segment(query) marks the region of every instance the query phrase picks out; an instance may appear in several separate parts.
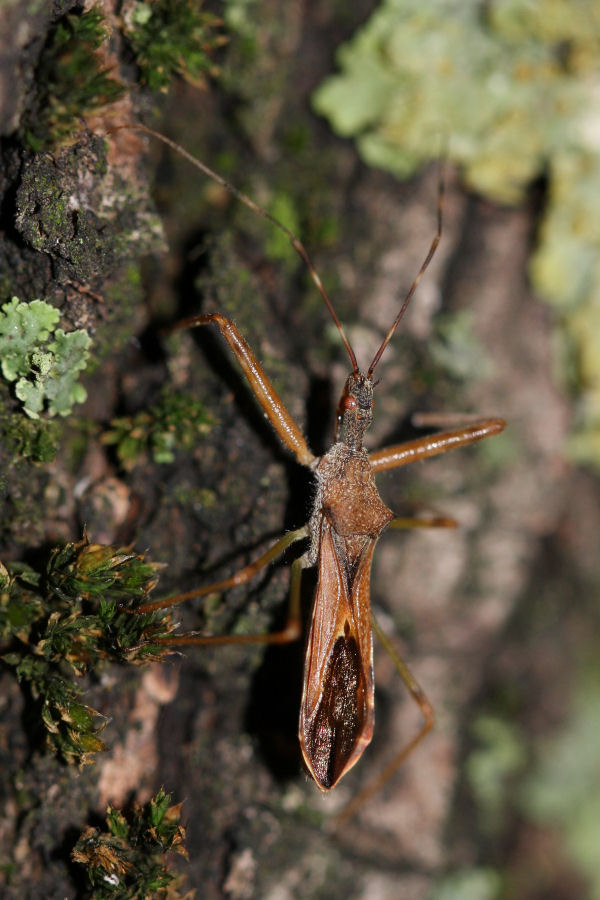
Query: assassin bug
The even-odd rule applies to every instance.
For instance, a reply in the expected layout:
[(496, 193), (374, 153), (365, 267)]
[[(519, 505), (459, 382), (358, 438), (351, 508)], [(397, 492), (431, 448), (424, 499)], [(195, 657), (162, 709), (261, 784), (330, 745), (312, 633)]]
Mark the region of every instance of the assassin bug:
[(176, 324), (170, 332), (211, 324), (216, 325), (236, 358), (256, 398), (284, 445), (314, 474), (317, 485), (312, 513), (306, 525), (283, 536), (262, 556), (227, 579), (156, 602), (140, 606), (135, 612), (142, 614), (170, 607), (186, 600), (244, 584), (294, 543), (308, 538), (309, 549), (292, 563), (287, 623), (282, 631), (260, 635), (206, 636), (191, 632), (158, 639), (171, 646), (241, 643), (283, 644), (301, 637), (300, 580), (303, 567), (318, 566), (318, 576), (305, 655), (303, 690), (299, 722), (299, 740), (306, 768), (322, 792), (330, 791), (357, 762), (372, 738), (374, 722), (373, 629), (388, 650), (405, 685), (422, 712), (424, 723), (415, 737), (397, 754), (375, 781), (366, 787), (343, 813), (347, 817), (394, 772), (431, 729), (435, 718), (429, 700), (372, 615), (370, 607), (370, 574), (374, 548), (385, 528), (452, 527), (455, 521), (441, 517), (397, 519), (380, 497), (373, 478), (377, 473), (446, 452), (500, 433), (506, 425), (501, 418), (489, 418), (373, 452), (364, 448), (364, 436), (373, 418), (374, 372), (440, 242), (442, 230), (443, 178), (438, 191), (437, 231), (419, 271), (366, 372), (360, 370), (352, 346), (302, 243), (287, 227), (170, 139), (142, 125), (125, 125), (156, 137), (234, 195), (238, 200), (282, 230), (304, 262), (336, 326), (352, 364), (338, 406), (333, 446), (321, 457), (314, 456), (276, 390), (235, 324), (219, 313), (197, 315)]

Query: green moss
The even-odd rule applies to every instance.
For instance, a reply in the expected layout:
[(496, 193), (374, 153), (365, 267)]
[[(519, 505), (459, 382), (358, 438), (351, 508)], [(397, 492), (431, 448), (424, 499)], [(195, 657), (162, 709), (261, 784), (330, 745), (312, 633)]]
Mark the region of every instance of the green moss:
[(600, 373), (598, 339), (600, 328), (600, 225), (596, 210), (600, 181), (600, 154), (592, 111), (597, 107), (599, 17), (592, 15), (589, 2), (531, 3), (527, 0), (482, 4), (477, 0), (385, 0), (359, 32), (338, 53), (340, 73), (326, 80), (313, 95), (314, 105), (341, 135), (355, 137), (360, 154), (369, 163), (406, 177), (438, 155), (441, 139), (447, 140), (447, 156), (461, 167), (467, 184), (499, 203), (521, 203), (533, 180), (547, 176), (549, 199), (531, 268), (534, 289), (551, 302), (560, 316), (561, 359), (570, 359), (569, 380), (580, 399), (572, 452), (578, 460), (600, 464)]
[(89, 827), (82, 833), (71, 854), (72, 861), (85, 866), (90, 889), (86, 896), (99, 900), (130, 900), (150, 897), (177, 900), (181, 897), (174, 883), (177, 877), (167, 869), (164, 857), (170, 851), (188, 857), (184, 846), (185, 830), (180, 824), (181, 805), (169, 806), (172, 797), (161, 790), (142, 807), (137, 806), (125, 813), (113, 807), (108, 807), (106, 821), (107, 831)]
[(172, 494), (173, 502), (179, 507), (183, 509), (190, 507), (202, 508), (208, 510), (213, 509), (217, 506), (218, 500), (216, 492), (207, 488), (196, 488), (191, 485), (186, 483), (173, 486)]
[(194, 448), (203, 435), (206, 435), (214, 423), (212, 416), (207, 412), (202, 404), (190, 395), (183, 392), (164, 391), (159, 400), (147, 411), (140, 412), (135, 415), (113, 419), (109, 430), (102, 437), (103, 443), (115, 446), (120, 460), (125, 468), (131, 468), (143, 459), (149, 452), (156, 463), (170, 463), (174, 461), (176, 452), (180, 450), (189, 451)]
[(19, 413), (6, 413), (0, 416), (0, 439), (8, 457), (18, 460), (28, 459), (38, 463), (51, 462), (56, 456), (61, 431), (57, 422), (42, 419), (34, 420), (24, 417)]
[(48, 747), (64, 760), (82, 765), (93, 761), (93, 755), (106, 748), (98, 735), (104, 724), (98, 724), (100, 714), (80, 701), (81, 691), (76, 679), (100, 666), (105, 661), (139, 663), (162, 658), (167, 649), (152, 642), (153, 638), (165, 636), (172, 630), (168, 617), (158, 611), (136, 616), (130, 612), (147, 600), (157, 581), (157, 565), (148, 562), (128, 549), (92, 544), (84, 537), (81, 541), (56, 548), (50, 554), (43, 573), (21, 563), (6, 567), (0, 565), (0, 639), (3, 645), (2, 660), (14, 669), (17, 679), (28, 687), (34, 716), (45, 729)]
[(86, 12), (68, 15), (58, 23), (48, 40), (38, 67), (35, 83), (41, 88), (35, 104), (24, 119), (22, 130), (24, 138), (32, 149), (37, 150), (57, 143), (69, 136), (82, 116), (113, 102), (123, 93), (124, 87), (110, 75), (109, 69), (103, 67), (96, 53), (107, 37), (103, 16), (99, 8), (95, 7)]
[(86, 368), (89, 357), (90, 337), (83, 329), (67, 333), (60, 329), (54, 329), (60, 318), (59, 311), (44, 301), (36, 300), (26, 303), (14, 298), (0, 308), (0, 358), (2, 373), (6, 381), (15, 382), (15, 394), (23, 404), (24, 411), (29, 417), (37, 419), (42, 411), (47, 411), (48, 415), (69, 416), (74, 404), (84, 402), (87, 396), (85, 389), (78, 382), (79, 374)]
[(210, 53), (224, 41), (216, 30), (221, 21), (210, 13), (201, 11), (200, 4), (193, 0), (154, 0), (154, 2), (137, 2), (129, 5), (124, 22), (124, 31), (133, 51), (142, 81), (152, 90), (167, 91), (173, 75), (179, 75), (193, 83), (201, 83), (204, 75), (215, 70)]

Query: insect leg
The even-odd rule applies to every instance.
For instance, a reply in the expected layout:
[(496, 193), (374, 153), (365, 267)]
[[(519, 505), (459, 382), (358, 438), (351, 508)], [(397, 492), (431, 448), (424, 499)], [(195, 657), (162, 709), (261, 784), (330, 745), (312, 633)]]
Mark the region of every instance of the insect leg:
[(469, 425), (476, 425), (482, 421), (481, 415), (476, 413), (452, 412), (432, 411), (430, 412), (416, 412), (411, 417), (411, 422), (414, 427), (419, 428), (436, 428), (448, 430), (460, 428)]
[(397, 517), (392, 520), (387, 527), (393, 529), (408, 529), (424, 527), (424, 528), (431, 527), (455, 528), (459, 525), (454, 519), (446, 516), (436, 515), (428, 515), (430, 516), (412, 517)]
[(212, 323), (216, 324), (233, 352), (245, 375), (256, 398), (282, 441), (295, 455), (299, 463), (308, 466), (314, 461), (315, 457), (309, 449), (302, 433), (276, 391), (268, 376), (234, 323), (221, 314), (215, 313), (194, 316), (181, 321), (169, 329), (168, 333), (187, 329)]
[(152, 640), (151, 643), (158, 643), (170, 646), (208, 645), (227, 644), (283, 644), (292, 642), (299, 639), (302, 632), (301, 609), (301, 582), (302, 564), (299, 558), (292, 563), (291, 572), (288, 611), (285, 625), (280, 631), (269, 633), (229, 635), (202, 635), (192, 632)]
[(193, 598), (227, 590), (246, 583), (250, 580), (262, 569), (281, 554), (294, 543), (309, 536), (308, 526), (303, 527), (283, 535), (274, 545), (255, 561), (228, 578), (199, 588), (151, 603), (141, 605), (131, 612), (138, 614), (145, 614), (161, 609), (166, 609)]
[(456, 447), (461, 447), (500, 433), (504, 430), (506, 423), (501, 418), (491, 418), (445, 432), (430, 435), (414, 440), (380, 450), (370, 454), (370, 461), (374, 471), (378, 472), (402, 466), (423, 459), (444, 453)]
[(413, 675), (408, 666), (396, 650), (381, 628), (374, 615), (371, 614), (373, 631), (381, 642), (394, 663), (397, 670), (412, 698), (419, 707), (425, 722), (419, 731), (384, 768), (377, 777), (367, 784), (350, 802), (335, 819), (335, 827), (338, 828), (353, 816), (368, 799), (382, 787), (403, 763), (433, 727), (435, 718), (433, 708), (425, 693)]

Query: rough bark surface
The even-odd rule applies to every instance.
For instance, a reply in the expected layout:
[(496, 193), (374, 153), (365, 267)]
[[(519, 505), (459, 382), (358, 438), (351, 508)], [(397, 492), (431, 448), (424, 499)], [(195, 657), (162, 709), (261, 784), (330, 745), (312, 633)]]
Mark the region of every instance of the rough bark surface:
[[(81, 875), (73, 872), (68, 853), (81, 830), (103, 817), (106, 805), (143, 801), (161, 785), (184, 805), (190, 863), (178, 863), (199, 898), (424, 899), (445, 871), (480, 864), (507, 870), (522, 888), (512, 896), (536, 897), (523, 874), (529, 847), (549, 846), (561, 898), (585, 896), (551, 830), (527, 831), (515, 805), (491, 845), (483, 835), (464, 772), (474, 719), (497, 706), (499, 694), (510, 692), (519, 729), (530, 737), (552, 732), (567, 712), (571, 661), (586, 644), (587, 591), (598, 579), (592, 539), (600, 526), (595, 479), (564, 461), (571, 405), (554, 380), (551, 313), (527, 288), (526, 266), (536, 229), (536, 206), (502, 210), (465, 194), (455, 173), (448, 174), (443, 243), (380, 367), (370, 448), (412, 437), (409, 414), (422, 409), (503, 416), (509, 424), (504, 437), (377, 478), (384, 501), (399, 515), (414, 505), (443, 510), (462, 525), (457, 531), (389, 533), (379, 542), (373, 568), (372, 603), (436, 708), (438, 727), (392, 781), (340, 833), (328, 834), (327, 822), (418, 728), (418, 715), (386, 654), (375, 654), (376, 720), (373, 746), (332, 795), (324, 798), (302, 774), (296, 735), (302, 665), (301, 648), (198, 648), (144, 674), (114, 668), (88, 687), (85, 701), (111, 718), (103, 736), (111, 751), (81, 775), (31, 747), (21, 725), (25, 701), (9, 672), (4, 672), (1, 738), (3, 854), (12, 866), (3, 894), (8, 897), (74, 897), (82, 887)], [(45, 545), (79, 538), (84, 524), (93, 541), (133, 545), (166, 565), (161, 588), (182, 591), (230, 573), (254, 558), (283, 531), (304, 524), (314, 486), (280, 448), (218, 336), (207, 329), (168, 342), (160, 328), (201, 310), (233, 317), (319, 454), (330, 440), (335, 405), (347, 373), (347, 361), (318, 296), (294, 258), (278, 261), (268, 251), (272, 230), (159, 144), (141, 159), (143, 141), (131, 134), (110, 142), (107, 174), (91, 183), (85, 235), (140, 232), (140, 246), (98, 243), (94, 258), (81, 261), (63, 245), (36, 245), (15, 199), (33, 166), (37, 184), (49, 163), (69, 178), (107, 151), (85, 130), (77, 137), (77, 167), (72, 146), (44, 157), (25, 155), (15, 133), (41, 41), (13, 43), (8, 34), (31, 21), (24, 2), (3, 8), (0, 48), (17, 55), (25, 80), (2, 110), (2, 274), (12, 293), (53, 299), (72, 327), (87, 327), (98, 336), (97, 368), (87, 377), (88, 403), (73, 416), (94, 423), (75, 454), (69, 425), (55, 463), (35, 467), (4, 454), (3, 559), (36, 558)], [(176, 82), (164, 102), (164, 122), (154, 123), (258, 200), (285, 193), (301, 211), (302, 235), (362, 363), (368, 362), (392, 320), (435, 231), (436, 171), (404, 184), (362, 165), (350, 144), (336, 138), (307, 111), (310, 92), (331, 68), (335, 47), (368, 12), (360, 8), (341, 27), (326, 4), (265, 3), (265, 46), (244, 91), (212, 85), (204, 92)], [(112, 418), (147, 409), (165, 384), (191, 392), (208, 407), (217, 423), (191, 451), (177, 450), (174, 463), (157, 464), (149, 453), (127, 472), (99, 437)], [(275, 628), (284, 614), (288, 569), (275, 565), (247, 589), (230, 591), (210, 614), (211, 625), (222, 630)], [(431, 346), (439, 344), (436, 316), (468, 311), (480, 360), (467, 379), (453, 379), (431, 357)], [(142, 185), (152, 165), (158, 165), (157, 203), (164, 219), (169, 251), (146, 262), (143, 287), (125, 293), (127, 260), (160, 243)], [(106, 198), (124, 187), (115, 175), (126, 165), (132, 205)], [(200, 616), (192, 603), (180, 612), (185, 627), (192, 628)], [(50, 25), (67, 7), (49, 5), (39, 16)], [(335, 239), (319, 242), (323, 220), (335, 222)], [(105, 208), (126, 210), (136, 221), (103, 216)], [(13, 410), (15, 401), (4, 387), (1, 402)]]

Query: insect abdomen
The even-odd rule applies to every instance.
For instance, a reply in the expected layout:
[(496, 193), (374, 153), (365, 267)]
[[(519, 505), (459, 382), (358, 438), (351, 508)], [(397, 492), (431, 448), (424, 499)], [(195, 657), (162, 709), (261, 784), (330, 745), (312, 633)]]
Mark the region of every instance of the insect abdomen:
[(354, 636), (339, 636), (334, 645), (325, 682), (328, 686), (315, 712), (306, 736), (306, 748), (314, 777), (322, 789), (329, 790), (348, 769), (364, 726), (366, 697), (360, 655)]

